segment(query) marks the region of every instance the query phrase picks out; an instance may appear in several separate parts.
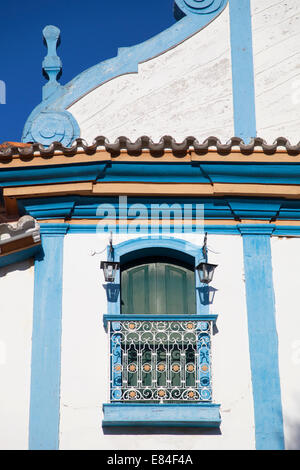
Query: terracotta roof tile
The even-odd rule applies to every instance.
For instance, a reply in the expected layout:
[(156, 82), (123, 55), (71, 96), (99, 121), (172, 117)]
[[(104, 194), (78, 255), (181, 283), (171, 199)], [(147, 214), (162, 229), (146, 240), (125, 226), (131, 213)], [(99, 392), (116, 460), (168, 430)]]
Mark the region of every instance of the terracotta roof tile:
[(5, 142), (4, 141), (1, 145), (0, 143), (0, 149), (4, 149), (14, 147), (22, 148), (29, 147), (32, 145), (28, 143), (17, 142), (9, 141)]
[(200, 155), (204, 155), (208, 152), (209, 148), (215, 148), (221, 156), (230, 154), (233, 148), (238, 149), (243, 155), (251, 155), (258, 147), (267, 155), (272, 155), (276, 153), (279, 148), (284, 148), (288, 154), (296, 156), (300, 154), (300, 142), (294, 146), (285, 137), (278, 137), (272, 144), (268, 144), (263, 138), (254, 138), (247, 145), (241, 138), (235, 137), (223, 144), (218, 138), (213, 136), (209, 137), (201, 143), (193, 136), (185, 138), (182, 142), (177, 142), (172, 136), (164, 136), (157, 143), (147, 136), (143, 136), (132, 142), (126, 137), (119, 137), (114, 142), (110, 142), (106, 137), (98, 136), (90, 146), (81, 138), (75, 140), (71, 147), (64, 147), (60, 142), (53, 142), (48, 148), (38, 143), (29, 144), (9, 142), (5, 143), (0, 146), (0, 159), (3, 161), (9, 160), (13, 155), (19, 155), (25, 158), (36, 156), (52, 157), (56, 151), (61, 151), (64, 155), (72, 157), (81, 151), (89, 155), (94, 154), (98, 149), (102, 148), (114, 156), (119, 155), (121, 150), (126, 150), (129, 155), (138, 156), (144, 150), (149, 150), (152, 155), (158, 157), (163, 156), (165, 150), (172, 150), (174, 155), (180, 157), (185, 155), (188, 150), (193, 150)]

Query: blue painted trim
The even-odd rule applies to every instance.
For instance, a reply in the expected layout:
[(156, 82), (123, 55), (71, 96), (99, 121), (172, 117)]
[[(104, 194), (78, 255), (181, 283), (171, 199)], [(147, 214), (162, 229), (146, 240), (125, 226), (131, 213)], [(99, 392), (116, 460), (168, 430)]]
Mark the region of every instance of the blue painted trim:
[[(226, 234), (241, 235), (237, 225), (204, 225), (202, 233), (207, 232), (211, 234)], [(99, 229), (97, 225), (92, 224), (90, 225), (74, 224), (70, 224), (68, 231), (68, 233), (72, 234), (79, 233), (99, 233)], [(185, 230), (181, 233), (195, 233), (195, 232), (199, 233), (199, 229), (195, 230), (195, 226), (185, 226)], [(141, 225), (141, 230), (147, 230), (148, 226)], [(300, 226), (299, 228), (299, 235), (300, 233)], [(47, 224), (41, 224), (42, 226)], [(150, 236), (150, 230), (149, 233)], [(292, 232), (295, 233), (295, 231)]]
[(128, 403), (124, 404), (103, 404), (104, 419), (101, 424), (105, 427), (110, 426), (136, 426), (175, 427), (219, 427), (221, 423), (220, 410), (220, 405), (208, 403), (182, 404), (171, 404), (155, 405), (139, 403), (135, 404)]
[(97, 225), (93, 224), (90, 225), (86, 224), (74, 225), (70, 224), (69, 228), (68, 233), (72, 234), (77, 233), (96, 233), (98, 232), (98, 228)]
[(154, 236), (152, 237), (141, 237), (123, 242), (119, 244), (114, 246), (114, 255), (115, 261), (120, 261), (121, 256), (135, 251), (150, 248), (163, 248), (170, 249), (184, 253), (195, 258), (195, 264), (199, 263), (203, 258), (202, 255), (201, 246), (197, 246), (187, 241), (175, 238)]
[[(180, 183), (240, 183), (279, 184), (296, 185), (300, 184), (300, 163), (294, 163), (225, 163), (204, 163), (200, 166), (187, 163), (139, 163), (133, 159), (132, 163), (120, 163), (114, 162), (110, 165), (96, 162), (86, 163), (72, 163), (61, 165), (55, 165), (5, 169), (1, 169), (1, 187), (16, 187), (43, 184), (77, 182), (125, 182)], [(203, 176), (201, 169), (206, 173), (207, 177)]]
[[(300, 218), (300, 200), (296, 204), (292, 201), (289, 203), (284, 200), (247, 199), (221, 198), (180, 198), (176, 197), (172, 198), (127, 198), (127, 206), (121, 210), (119, 206), (119, 202), (117, 197), (87, 197), (70, 195), (63, 197), (35, 198), (27, 199), (19, 199), (18, 206), (21, 214), (29, 214), (37, 219), (50, 218), (79, 219), (86, 218), (100, 220), (105, 217), (104, 210), (113, 208), (114, 213), (119, 220), (126, 220), (130, 221), (136, 219), (136, 213), (130, 215), (129, 209), (134, 205), (139, 204), (143, 204), (147, 211), (147, 215), (150, 216), (152, 204), (167, 204), (170, 206), (175, 203), (179, 204), (182, 209), (185, 203), (189, 208), (186, 214), (190, 217), (199, 219), (199, 212), (203, 219), (239, 219), (244, 218), (248, 219), (252, 217), (269, 220), (274, 217), (281, 218), (281, 211), (284, 218), (291, 217), (296, 217)], [(103, 207), (103, 216), (99, 211), (99, 206)], [(165, 218), (164, 211), (160, 217)], [(201, 213), (204, 205), (204, 214)]]
[(118, 314), (111, 315), (106, 313), (103, 317), (103, 323), (106, 328), (109, 321), (120, 321), (121, 318), (123, 322), (128, 320), (142, 321), (200, 321), (211, 321), (216, 322), (218, 315), (214, 314), (210, 314), (204, 315), (200, 314), (196, 315), (152, 315), (145, 314), (137, 315), (126, 315), (122, 314), (122, 317)]
[(248, 321), (248, 328), (253, 395), (254, 404), (255, 422), (256, 448), (260, 450), (284, 450), (284, 439), (281, 394), (278, 360), (278, 340), (276, 327), (274, 289), (273, 287), (270, 236), (267, 231), (267, 234), (243, 233), (244, 260)]
[(100, 163), (91, 163), (87, 165), (81, 164), (51, 165), (42, 167), (24, 167), (21, 169), (11, 169), (7, 170), (1, 169), (1, 186), (5, 187), (16, 186), (25, 186), (35, 184), (47, 184), (65, 182), (96, 181), (100, 174), (104, 176), (104, 172), (106, 164)]
[[(45, 219), (58, 218), (69, 219), (73, 212), (76, 203), (78, 199), (73, 196), (69, 196), (65, 197), (50, 197), (44, 198), (22, 199), (18, 200), (18, 207), (21, 214), (34, 214), (33, 218), (40, 219), (47, 218)], [(95, 212), (96, 214), (96, 207)]]
[[(219, 234), (241, 234), (236, 225), (213, 225), (209, 226), (205, 225), (201, 229), (192, 225), (186, 225), (182, 231), (176, 230), (176, 233), (195, 233), (202, 234), (205, 232)], [(70, 229), (69, 227), (68, 233), (101, 233), (98, 226), (93, 224), (89, 225), (74, 224), (70, 224)], [(151, 228), (147, 225), (141, 225), (141, 230), (140, 234), (151, 236)], [(112, 227), (111, 231), (114, 233), (119, 233), (117, 227), (115, 231)], [(165, 234), (167, 233), (160, 229), (160, 233)], [(169, 234), (172, 236), (172, 233)]]
[(234, 107), (234, 115), (235, 135), (241, 138), (247, 143), (257, 135), (256, 126), (255, 92), (252, 35), (251, 11), (250, 0), (230, 0), (230, 20), (231, 42), (232, 70), (233, 99)]
[(36, 259), (35, 264), (34, 297), (32, 343), (31, 379), (29, 434), (29, 450), (57, 450), (59, 446), (60, 393), (61, 346), (62, 286), (63, 258), (63, 249), (64, 233), (62, 232), (55, 237), (42, 234), (42, 242), (44, 254), (43, 259)]
[[(241, 224), (237, 222), (235, 225), (227, 225), (223, 224), (217, 225), (204, 225), (203, 231), (213, 234), (237, 235), (246, 234), (267, 234), (275, 236), (300, 236), (300, 226), (290, 225), (260, 224)], [(61, 230), (67, 233), (99, 233), (99, 227), (95, 224), (67, 224), (63, 223), (59, 224), (46, 224), (40, 223), (41, 233), (54, 232), (54, 236), (57, 230)], [(187, 226), (185, 232), (188, 233), (195, 231), (192, 226)], [(142, 226), (142, 228), (146, 228), (146, 226)]]
[[(135, 212), (131, 216), (129, 209), (136, 204), (144, 204), (149, 218), (151, 214), (151, 204), (180, 204), (181, 209), (185, 203), (189, 206), (188, 215), (194, 219), (215, 220), (233, 220), (250, 219), (261, 220), (262, 224), (274, 221), (300, 220), (300, 201), (296, 200), (256, 198), (233, 198), (227, 197), (213, 198), (181, 198), (177, 197), (169, 198), (145, 198), (127, 197), (127, 207), (123, 206), (120, 210), (117, 197), (88, 197), (72, 195), (63, 197), (19, 199), (18, 204), (20, 215), (29, 214), (38, 220), (55, 218), (71, 219), (95, 219), (95, 224), (91, 226), (86, 225), (86, 231), (93, 231), (97, 220), (105, 219), (105, 208), (113, 209), (116, 218), (122, 221), (127, 219), (129, 223), (137, 217)], [(227, 232), (238, 233), (236, 226), (227, 226)], [(196, 231), (194, 227), (186, 227), (186, 231)], [(104, 208), (101, 215), (98, 209), (100, 204)], [(198, 217), (202, 210), (204, 205), (204, 212), (203, 217)], [(168, 214), (161, 213), (161, 218), (165, 219)], [(197, 231), (201, 231), (201, 226), (197, 226)], [(213, 226), (214, 230), (218, 231), (218, 226)], [(70, 230), (79, 230), (71, 226)], [(140, 224), (143, 230), (145, 225)]]
[(273, 224), (256, 224), (258, 225), (252, 224), (254, 225), (248, 224), (238, 224), (237, 227), (241, 234), (244, 235), (272, 235), (274, 231), (276, 226)]
[(40, 230), (41, 234), (46, 235), (49, 237), (61, 237), (61, 236), (66, 234), (68, 231), (70, 225), (66, 223), (50, 223), (46, 224), (40, 224)]
[(10, 254), (0, 256), (0, 268), (16, 263), (20, 262), (33, 257), (38, 254), (42, 251), (41, 244), (37, 244), (33, 246)]
[[(237, 235), (241, 235), (241, 231), (240, 224), (237, 223), (236, 225), (204, 225), (203, 232), (207, 232), (209, 234), (216, 234)], [(300, 226), (275, 226), (271, 230), (273, 236), (292, 236), (296, 237), (300, 236)], [(85, 229), (84, 227), (81, 229), (71, 224), (69, 233), (79, 233), (77, 232), (93, 233), (97, 231), (97, 226), (94, 226), (93, 230), (91, 225), (90, 227)], [(193, 226), (186, 226), (184, 233), (193, 233), (197, 232)], [(259, 224), (253, 224), (253, 233), (259, 234)], [(262, 226), (262, 232), (265, 233), (265, 226)], [(142, 226), (142, 229), (147, 227)]]
[[(189, 5), (191, 1), (195, 4), (194, 0), (176, 0), (176, 9), (178, 22), (163, 32), (145, 42), (129, 48), (125, 47), (118, 49), (118, 56), (100, 63), (81, 73), (65, 86), (60, 86), (38, 106), (31, 113), (25, 125), (22, 138), (23, 142), (36, 141), (35, 136), (43, 139), (43, 144), (48, 145), (55, 140), (62, 141), (65, 135), (70, 133), (69, 123), (63, 115), (66, 109), (86, 94), (106, 82), (118, 76), (130, 73), (137, 73), (139, 64), (156, 56), (174, 47), (206, 26), (222, 13), (229, 0), (211, 0), (207, 2), (198, 2), (191, 9)], [(51, 127), (51, 134), (49, 138), (47, 124)], [(62, 113), (61, 120), (58, 114)], [(53, 113), (56, 114), (53, 120)]]
[[(236, 225), (204, 225), (204, 232), (211, 234), (241, 235), (243, 229), (241, 228), (242, 224), (237, 223)], [(93, 224), (89, 225), (79, 224), (74, 225), (70, 224), (57, 224), (60, 225), (65, 225), (66, 233), (74, 234), (79, 233), (98, 233), (98, 226)], [(300, 236), (300, 226), (280, 226), (272, 225), (271, 231), (273, 236)], [(263, 234), (264, 232), (265, 234), (266, 226), (264, 223), (261, 227), (260, 224), (252, 224), (253, 232), (259, 234), (260, 226)], [(47, 224), (41, 224), (41, 231), (43, 234), (43, 230), (47, 230)], [(192, 227), (187, 227), (191, 231), (192, 233)], [(189, 233), (188, 229), (185, 233)], [(249, 224), (247, 229), (249, 231)]]
[[(208, 234), (231, 235), (241, 235), (240, 223), (235, 225), (204, 225), (204, 232), (207, 232)], [(276, 225), (272, 233), (273, 236), (289, 236), (300, 237), (300, 226), (286, 225), (288, 226), (280, 225)], [(97, 225), (71, 225), (67, 233), (97, 233)], [(196, 230), (192, 227), (187, 226), (185, 233), (192, 233)], [(258, 232), (259, 229), (258, 224), (253, 224), (253, 230)]]
[(299, 237), (300, 235), (300, 227), (294, 226), (276, 226), (276, 227), (273, 233), (274, 236), (292, 236)]

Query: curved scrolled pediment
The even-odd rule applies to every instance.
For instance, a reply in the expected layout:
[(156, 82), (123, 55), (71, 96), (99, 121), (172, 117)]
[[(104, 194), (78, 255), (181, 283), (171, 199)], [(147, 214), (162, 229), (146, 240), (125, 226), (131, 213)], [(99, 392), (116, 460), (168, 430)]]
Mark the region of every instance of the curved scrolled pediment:
[(174, 0), (174, 12), (177, 23), (161, 33), (145, 42), (132, 47), (120, 48), (116, 57), (100, 63), (83, 72), (66, 85), (61, 85), (58, 81), (61, 74), (61, 62), (56, 52), (59, 42), (60, 33), (59, 29), (53, 26), (49, 26), (44, 29), (44, 38), (48, 51), (43, 63), (43, 72), (48, 81), (43, 90), (43, 101), (32, 112), (25, 125), (22, 138), (22, 142), (38, 142), (45, 146), (49, 146), (53, 142), (59, 142), (64, 146), (71, 146), (72, 142), (80, 136), (80, 129), (74, 116), (68, 110), (71, 105), (104, 83), (122, 75), (137, 73), (139, 64), (155, 57), (176, 46), (208, 25), (223, 11), (229, 0)]

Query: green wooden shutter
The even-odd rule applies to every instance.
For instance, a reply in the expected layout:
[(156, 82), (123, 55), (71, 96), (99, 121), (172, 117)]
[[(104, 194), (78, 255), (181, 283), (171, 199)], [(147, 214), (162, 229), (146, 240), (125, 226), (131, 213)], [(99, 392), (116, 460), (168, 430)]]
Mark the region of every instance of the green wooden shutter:
[(121, 274), (121, 313), (126, 314), (196, 314), (195, 279), (194, 270), (173, 264), (160, 262), (150, 262), (152, 263), (143, 264), (123, 270)]

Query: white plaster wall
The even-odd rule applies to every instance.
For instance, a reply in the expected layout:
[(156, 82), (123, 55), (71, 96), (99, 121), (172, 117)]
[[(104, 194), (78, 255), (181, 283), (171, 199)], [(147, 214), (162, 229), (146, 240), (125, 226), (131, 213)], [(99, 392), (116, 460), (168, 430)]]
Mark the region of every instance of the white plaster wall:
[(123, 134), (133, 140), (143, 135), (148, 135), (156, 141), (163, 135), (171, 135), (179, 141), (193, 134), (201, 141), (214, 134), (224, 141), (234, 135), (232, 93), (231, 61), (229, 21), (229, 7), (221, 15), (203, 30), (171, 50), (155, 58), (140, 64), (138, 74), (131, 74), (118, 77), (102, 85), (68, 108), (79, 124), (82, 137), (91, 143), (96, 136), (105, 134), (111, 141)]
[(300, 274), (300, 238), (273, 238), (271, 243), (272, 249), (273, 270), (276, 307), (276, 314), (277, 328), (279, 340), (279, 366), (281, 387), (285, 441), (286, 450), (300, 450), (300, 405), (299, 401), (300, 391)]
[(16, 450), (28, 448), (29, 406), (30, 401), (31, 349), (33, 300), (34, 269), (30, 260), (0, 268), (0, 375), (1, 379), (0, 394), (0, 450)]
[(251, 0), (253, 33), (254, 70), (255, 76), (257, 127), (257, 135), (271, 143), (279, 136), (287, 137), (294, 144), (299, 143), (300, 98), (300, 0)]
[(217, 448), (228, 449), (255, 449), (255, 430), (249, 346), (246, 299), (243, 254), (243, 244), (241, 236), (215, 235), (208, 235), (208, 245), (216, 254), (209, 252), (209, 261), (218, 265), (212, 284), (217, 290), (211, 312), (219, 315), (217, 323), (218, 332), (213, 338), (213, 348), (212, 352), (213, 364), (213, 379), (214, 399), (216, 403), (221, 403), (222, 424), (221, 428), (223, 440), (217, 444)]
[[(141, 435), (129, 434), (125, 430), (120, 434), (104, 434), (101, 426), (102, 416), (102, 403), (108, 402), (109, 377), (108, 337), (103, 327), (102, 316), (107, 310), (103, 276), (99, 269), (99, 261), (106, 257), (108, 235), (78, 234), (70, 234), (65, 237), (64, 256), (63, 313), (60, 432), (60, 449), (175, 449), (255, 449), (254, 418), (250, 366), (244, 281), (243, 272), (242, 239), (238, 236), (209, 236), (209, 246), (220, 255), (211, 253), (211, 261), (219, 264), (213, 285), (220, 290), (216, 294), (213, 311), (219, 314), (217, 325), (219, 332), (213, 336), (213, 377), (214, 401), (221, 404), (222, 423), (220, 435), (196, 430), (191, 432), (184, 430), (179, 434), (160, 430), (155, 434), (145, 433)], [(178, 234), (173, 236), (185, 239), (201, 246), (203, 235)], [(137, 235), (114, 235), (114, 245)], [(89, 255), (92, 249), (103, 253), (97, 256)]]

